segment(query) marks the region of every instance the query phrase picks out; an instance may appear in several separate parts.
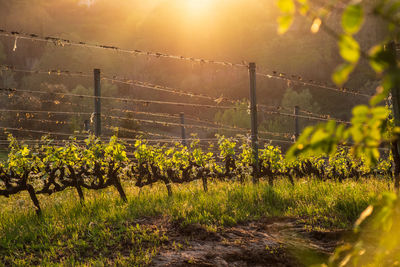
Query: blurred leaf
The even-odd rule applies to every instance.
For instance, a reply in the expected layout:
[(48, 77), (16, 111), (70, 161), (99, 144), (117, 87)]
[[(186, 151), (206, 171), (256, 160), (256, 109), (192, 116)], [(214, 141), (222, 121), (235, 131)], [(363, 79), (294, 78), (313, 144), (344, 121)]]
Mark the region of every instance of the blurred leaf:
[(370, 99), (370, 104), (371, 106), (375, 106), (382, 102), (387, 96), (388, 95), (388, 91), (385, 91), (383, 87), (379, 85), (377, 93)]
[(309, 0), (297, 0), (297, 1), (300, 5), (299, 12), (304, 16), (306, 15), (310, 8), (308, 1)]
[(342, 58), (351, 63), (357, 63), (360, 57), (361, 51), (360, 53), (360, 48), (359, 44), (352, 36), (348, 35), (341, 35), (338, 43), (339, 47), (339, 51)]
[(348, 63), (344, 63), (337, 67), (335, 71), (332, 76), (332, 80), (335, 81), (333, 82), (339, 86), (343, 85), (348, 79), (350, 74), (351, 74), (354, 69), (355, 66), (352, 64)]
[(281, 11), (283, 14), (278, 19), (278, 32), (279, 34), (283, 34), (287, 32), (292, 24), (294, 20), (294, 15), (296, 11), (295, 1), (291, 0), (279, 0), (278, 2), (278, 6)]
[(342, 26), (345, 32), (350, 35), (357, 33), (360, 29), (362, 25), (364, 20), (364, 15), (363, 8), (360, 4), (357, 4), (353, 5), (348, 5), (345, 10), (342, 17)]
[(294, 20), (294, 16), (289, 14), (288, 15), (284, 15), (279, 17), (278, 20), (279, 25), (278, 29), (278, 33), (281, 34), (283, 34), (287, 32), (292, 24)]
[(279, 0), (278, 2), (278, 6), (282, 13), (289, 13), (294, 14), (296, 10), (295, 2), (292, 0)]
[(370, 57), (370, 62), (369, 60), (370, 65), (374, 70), (377, 73), (382, 73), (389, 66), (388, 63), (388, 58), (386, 57), (390, 56), (384, 49), (383, 45), (377, 45), (370, 49), (369, 53)]
[(365, 117), (368, 113), (369, 110), (367, 106), (363, 105), (359, 105), (361, 106), (358, 106), (354, 108), (352, 114), (353, 112), (354, 117)]

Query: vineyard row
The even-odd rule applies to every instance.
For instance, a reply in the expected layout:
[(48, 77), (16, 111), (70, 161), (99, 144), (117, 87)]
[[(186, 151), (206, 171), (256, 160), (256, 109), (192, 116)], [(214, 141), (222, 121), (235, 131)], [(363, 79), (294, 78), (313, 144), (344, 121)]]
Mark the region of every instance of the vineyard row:
[(383, 159), (373, 168), (367, 165), (363, 159), (356, 159), (352, 157), (347, 148), (340, 148), (336, 154), (328, 158), (316, 157), (300, 158), (294, 161), (286, 160), (279, 147), (268, 145), (259, 150), (259, 156), (258, 169), (254, 164), (251, 143), (247, 137), (242, 136), (237, 139), (217, 136), (218, 140), (217, 145), (210, 143), (207, 149), (201, 148), (197, 139), (192, 140), (188, 147), (177, 142), (173, 146), (161, 145), (151, 145), (145, 140), (137, 140), (130, 158), (127, 157), (127, 148), (123, 141), (114, 136), (107, 143), (90, 135), (84, 143), (72, 138), (62, 146), (50, 139), (44, 137), (38, 144), (30, 145), (17, 141), (13, 136), (9, 135), (9, 154), (7, 159), (0, 163), (0, 195), (6, 197), (26, 191), (28, 192), (38, 214), (42, 213), (37, 195), (50, 195), (71, 188), (77, 190), (81, 203), (85, 202), (83, 189), (98, 190), (113, 187), (118, 191), (123, 201), (128, 201), (121, 180), (129, 180), (140, 188), (160, 182), (166, 185), (169, 197), (173, 195), (171, 184), (183, 184), (198, 180), (202, 181), (203, 189), (208, 192), (208, 181), (212, 180), (235, 181), (245, 182), (251, 177), (256, 176), (260, 179), (267, 179), (272, 187), (276, 178), (281, 177), (287, 178), (294, 185), (296, 179), (313, 177), (322, 180), (334, 180), (357, 179), (377, 175), (387, 177), (392, 177), (392, 169), (390, 157)]

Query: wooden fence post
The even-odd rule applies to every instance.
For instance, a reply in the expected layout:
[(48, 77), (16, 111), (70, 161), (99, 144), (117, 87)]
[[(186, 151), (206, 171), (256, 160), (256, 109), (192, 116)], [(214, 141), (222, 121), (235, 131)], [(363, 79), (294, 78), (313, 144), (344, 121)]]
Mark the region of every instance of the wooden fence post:
[(254, 165), (253, 176), (253, 183), (256, 184), (258, 183), (259, 166), (258, 165), (259, 161), (258, 152), (258, 133), (257, 114), (257, 110), (256, 87), (256, 63), (249, 63), (250, 86), (250, 102), (251, 124), (251, 139), (253, 154), (253, 161)]
[(94, 102), (94, 116), (95, 136), (100, 138), (101, 134), (101, 86), (100, 73), (100, 69), (94, 69), (94, 97), (95, 95)]

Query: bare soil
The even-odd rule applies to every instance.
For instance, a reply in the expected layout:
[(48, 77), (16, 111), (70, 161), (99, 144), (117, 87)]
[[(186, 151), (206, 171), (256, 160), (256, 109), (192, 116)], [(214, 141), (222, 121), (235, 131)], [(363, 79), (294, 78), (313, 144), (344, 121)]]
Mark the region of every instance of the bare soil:
[(151, 219), (144, 219), (137, 223), (149, 226), (153, 225), (169, 238), (158, 254), (153, 260), (151, 266), (278, 266), (307, 266), (325, 262), (347, 233), (346, 231), (334, 231), (328, 232), (306, 231), (304, 226), (295, 219), (289, 218), (269, 218), (245, 223), (232, 227), (220, 229), (216, 231), (208, 231), (200, 225), (188, 225), (184, 226), (179, 222), (172, 222), (166, 218)]

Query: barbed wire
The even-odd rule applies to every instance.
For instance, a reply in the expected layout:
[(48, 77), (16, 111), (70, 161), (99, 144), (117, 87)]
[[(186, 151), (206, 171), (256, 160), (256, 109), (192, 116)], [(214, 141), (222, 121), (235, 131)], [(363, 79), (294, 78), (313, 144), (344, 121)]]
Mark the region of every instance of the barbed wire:
[(52, 69), (46, 70), (40, 70), (24, 69), (20, 68), (10, 65), (0, 65), (0, 71), (7, 71), (24, 73), (37, 74), (42, 74), (58, 76), (82, 77), (87, 78), (93, 78), (93, 74), (86, 73), (82, 72), (73, 71), (65, 70)]
[[(237, 100), (233, 100), (222, 96), (218, 97), (214, 97), (207, 95), (184, 91), (184, 90), (166, 86), (153, 84), (154, 83), (140, 81), (136, 80), (119, 78), (114, 74), (113, 78), (107, 77), (101, 77), (101, 79), (112, 83), (118, 83), (150, 89), (179, 95), (184, 96), (200, 98), (212, 101), (218, 103), (226, 102), (235, 103), (238, 101)], [(73, 76), (89, 78), (93, 78), (93, 74), (88, 74), (88, 73), (54, 69), (52, 70), (37, 70), (23, 69), (10, 65), (0, 65), (0, 71), (8, 71), (25, 73), (36, 74), (41, 74), (61, 76)]]
[[(219, 126), (214, 127), (210, 126), (206, 126), (190, 124), (183, 124), (171, 122), (167, 122), (152, 120), (148, 120), (132, 118), (123, 117), (106, 115), (102, 114), (101, 116), (105, 118), (123, 120), (133, 121), (137, 122), (146, 123), (157, 124), (165, 126), (176, 126), (188, 128), (198, 128), (206, 130), (221, 130), (241, 132), (250, 132), (250, 130), (242, 128), (221, 124), (216, 124)], [(0, 112), (9, 112), (31, 114), (47, 114), (70, 115), (92, 115), (95, 113), (75, 112), (53, 111), (43, 111), (21, 110), (12, 110), (0, 109)], [(291, 138), (294, 134), (284, 133), (280, 133), (265, 131), (259, 131), (259, 134), (263, 134), (283, 137), (287, 138)]]
[(158, 117), (175, 119), (179, 119), (179, 115), (163, 113), (158, 113), (141, 111), (137, 111), (125, 109), (115, 108), (111, 108), (107, 109), (107, 107), (105, 110), (110, 112), (114, 112), (117, 111), (117, 112), (133, 114), (140, 115), (146, 115)]
[[(251, 129), (246, 129), (234, 126), (227, 125), (222, 123), (220, 123), (213, 121), (201, 119), (192, 115), (185, 115), (185, 120), (193, 121), (201, 123), (210, 124), (216, 127), (207, 127), (210, 129), (235, 130), (239, 130), (243, 132), (249, 132), (250, 130)], [(139, 114), (151, 115), (158, 116), (166, 118), (171, 118), (178, 119), (179, 117), (174, 115), (166, 114), (162, 114), (146, 112), (137, 112)], [(264, 134), (270, 134), (268, 135), (274, 134), (279, 136), (283, 136), (287, 138), (291, 138), (294, 134), (284, 133), (277, 133), (266, 131), (259, 131), (259, 133)], [(184, 124), (177, 123), (177, 124), (172, 126), (188, 127), (189, 128), (203, 127), (205, 126), (197, 125), (196, 126), (189, 124)], [(120, 120), (126, 120), (137, 121), (140, 119), (123, 117), (116, 116), (112, 116), (112, 118)], [(122, 130), (129, 131), (134, 133), (137, 131), (120, 127), (116, 127)], [(158, 122), (161, 123), (166, 123), (171, 124), (173, 123), (163, 122)], [(150, 120), (145, 120), (146, 122)], [(133, 113), (136, 113), (134, 110)], [(165, 125), (168, 126), (170, 125)]]
[[(134, 111), (126, 109), (112, 108), (105, 108), (106, 111), (118, 111), (124, 113), (130, 113), (134, 114), (143, 115), (155, 116), (165, 118), (178, 119), (180, 115), (161, 113), (148, 112), (140, 111)], [(331, 117), (328, 115), (317, 114), (308, 112), (311, 115), (315, 115), (319, 117), (307, 117), (299, 115), (295, 115), (272, 111), (263, 111), (264, 113), (268, 112), (271, 114), (279, 114), (285, 116), (297, 117), (310, 119), (315, 120), (327, 120)], [(190, 115), (185, 115), (186, 119), (198, 122), (215, 125), (216, 126), (227, 126), (217, 122), (206, 120)], [(63, 104), (73, 105), (83, 107), (82, 105), (77, 104), (63, 101), (55, 100), (38, 100), (39, 102), (46, 103), (51, 103), (56, 105)], [(279, 110), (292, 110), (286, 107), (280, 106), (275, 106), (259, 105), (259, 107), (265, 108), (269, 108)], [(65, 96), (72, 95), (67, 93), (49, 92), (47, 93), (51, 94), (56, 94)], [(16, 91), (21, 92), (25, 90), (4, 89), (6, 90), (14, 92)], [(335, 120), (338, 122), (349, 123), (351, 122), (345, 122), (341, 120), (337, 119), (332, 118), (330, 119)], [(93, 98), (96, 96), (90, 96), (71, 94), (74, 96), (83, 96)], [(76, 112), (76, 114), (83, 114), (88, 115), (93, 113)], [(75, 114), (74, 112), (65, 113), (57, 112), (60, 114)], [(23, 112), (34, 113), (34, 111), (27, 110)], [(43, 93), (40, 91), (28, 91), (31, 92)], [(1, 111), (17, 111), (15, 110), (0, 110)], [(301, 110), (302, 112), (306, 112), (305, 110)], [(126, 119), (130, 119), (127, 116)], [(231, 107), (234, 108), (239, 108), (237, 107)], [(54, 113), (53, 111), (49, 113)], [(244, 108), (241, 109), (244, 110)], [(23, 110), (17, 110), (22, 111)], [(44, 93), (48, 92), (43, 92)]]
[(142, 141), (148, 143), (179, 143), (183, 140), (175, 139), (136, 139), (122, 138), (118, 138), (121, 140), (128, 142), (133, 142)]
[(333, 117), (330, 115), (326, 114), (322, 114), (316, 113), (306, 110), (302, 108), (299, 108), (299, 112), (301, 112), (307, 115), (312, 115), (310, 116), (318, 117), (322, 119), (329, 119), (334, 120), (339, 122), (342, 121), (349, 123), (350, 123), (349, 121), (345, 121), (340, 119), (337, 119)]
[[(176, 119), (180, 119), (180, 115), (176, 114), (156, 113), (149, 112), (135, 111), (112, 108), (107, 111), (119, 111), (125, 113), (131, 113), (141, 115), (146, 115), (164, 118)], [(198, 122), (201, 123), (210, 124), (217, 127), (231, 127), (237, 129), (238, 129), (238, 127), (232, 126), (228, 126), (228, 125), (209, 120), (204, 119), (191, 115), (184, 114), (184, 116), (185, 120)], [(131, 119), (133, 118), (127, 117), (119, 117), (121, 120), (126, 119)]]
[[(36, 143), (42, 142), (46, 143), (51, 142), (51, 143), (56, 142), (56, 143), (67, 142), (72, 142), (70, 141), (81, 143), (85, 143), (86, 141), (87, 140), (79, 139), (15, 139), (19, 142), (38, 142)], [(135, 138), (127, 138), (117, 137), (118, 139), (126, 141), (145, 141), (143, 142), (152, 141), (169, 141), (174, 142), (178, 141), (181, 142), (182, 140), (181, 138), (161, 139), (157, 139)], [(186, 141), (195, 141), (206, 142), (219, 141), (219, 139), (217, 138), (187, 138)], [(271, 139), (267, 139), (263, 138), (259, 140), (262, 141), (270, 141), (283, 142), (287, 142), (294, 143), (291, 141), (283, 140)], [(10, 141), (8, 140), (0, 140), (0, 143), (10, 143)], [(237, 138), (233, 137), (229, 139), (231, 139), (235, 141), (241, 141)], [(100, 139), (106, 140), (106, 136)]]
[(111, 82), (121, 83), (123, 84), (145, 88), (154, 90), (164, 92), (175, 94), (182, 96), (194, 97), (209, 100), (215, 102), (219, 104), (225, 101), (226, 102), (235, 103), (239, 102), (237, 100), (233, 100), (222, 96), (218, 97), (213, 97), (208, 95), (189, 92), (179, 89), (161, 85), (152, 84), (152, 83), (134, 80), (125, 80), (113, 78), (101, 78), (104, 80)]
[[(210, 124), (217, 127), (227, 128), (240, 129), (243, 131), (250, 131), (250, 129), (246, 129), (239, 127), (235, 126), (231, 126), (226, 124), (213, 121), (204, 119), (191, 115), (186, 115), (185, 113), (185, 120), (187, 120), (201, 123)], [(264, 132), (262, 131), (258, 133), (271, 133), (269, 132)], [(287, 135), (289, 135), (288, 133)]]
[[(207, 126), (198, 125), (192, 124), (185, 124), (170, 122), (159, 121), (153, 120), (148, 120), (132, 118), (120, 117), (116, 116), (102, 115), (102, 117), (109, 118), (109, 119), (126, 120), (144, 123), (155, 124), (166, 126), (166, 127), (171, 126), (190, 128), (197, 128), (205, 130), (222, 130), (240, 132), (244, 132), (248, 133), (252, 130), (248, 129), (240, 128), (221, 124), (219, 127)], [(285, 133), (281, 133), (265, 131), (259, 131), (259, 134), (263, 134), (282, 137), (289, 138), (293, 138), (291, 137), (295, 134)]]
[[(117, 116), (113, 116), (107, 115), (102, 114), (102, 117), (121, 120), (125, 120), (146, 123), (158, 124), (166, 126), (175, 126), (191, 128), (198, 128), (206, 130), (223, 130), (243, 132), (248, 132), (251, 130), (242, 128), (214, 122), (203, 120), (198, 119), (197, 122), (212, 124), (214, 125), (214, 127), (210, 126), (206, 126), (189, 124), (183, 124), (171, 122), (165, 122), (153, 120), (148, 120), (133, 118)], [(52, 111), (24, 110), (0, 109), (0, 112), (9, 112), (31, 114), (46, 114), (69, 115), (78, 115), (80, 116), (85, 115), (89, 115), (91, 116), (95, 113), (85, 112), (74, 112), (56, 111)], [(266, 131), (259, 131), (260, 134), (263, 134), (277, 136), (282, 136), (286, 138), (291, 138), (294, 134), (284, 133), (278, 133)]]
[[(260, 108), (269, 109), (271, 109), (279, 111), (284, 110), (288, 111), (292, 111), (294, 109), (292, 108), (281, 106), (277, 105), (279, 106), (267, 105), (262, 104), (258, 104), (256, 105)], [(250, 111), (250, 106), (249, 109)]]
[[(17, 142), (24, 142), (41, 143), (39, 142), (48, 143), (48, 142), (55, 143), (70, 142), (73, 140), (69, 139), (52, 139), (48, 140), (44, 139), (16, 139)], [(76, 142), (81, 143), (85, 142), (85, 140), (81, 140), (77, 139), (72, 141)], [(10, 141), (8, 140), (0, 140), (0, 143), (10, 143)]]
[(88, 106), (86, 105), (77, 104), (77, 103), (68, 102), (63, 99), (58, 99), (56, 100), (40, 100), (37, 102), (44, 103), (53, 104), (58, 106), (59, 105), (66, 105), (75, 107), (80, 108), (88, 108)]
[(287, 77), (285, 73), (279, 73), (274, 71), (273, 74), (269, 74), (258, 72), (257, 71), (256, 75), (270, 79), (277, 79), (285, 81), (299, 84), (305, 86), (310, 86), (328, 90), (345, 94), (349, 94), (355, 96), (367, 97), (368, 98), (372, 97), (372, 95), (370, 95), (351, 90), (347, 88), (339, 88), (322, 84), (317, 83), (316, 81), (310, 80), (308, 82), (304, 80), (301, 76), (296, 75), (292, 75), (292, 79)]
[(132, 133), (136, 134), (145, 135), (156, 136), (158, 137), (171, 138), (169, 139), (174, 138), (179, 139), (179, 137), (177, 137), (166, 135), (155, 133), (145, 132), (143, 131), (130, 129), (118, 126), (108, 125), (103, 126), (107, 129), (115, 131), (117, 130), (119, 131), (123, 131)]
[(56, 120), (52, 120), (40, 119), (30, 118), (18, 117), (17, 121), (20, 122), (24, 120), (27, 120), (35, 122), (46, 123), (50, 123), (60, 125), (70, 125), (73, 123), (66, 121)]
[[(174, 126), (189, 128), (198, 128), (208, 130), (221, 130), (224, 128), (218, 127), (211, 127), (198, 125), (190, 124), (182, 124), (178, 123), (161, 121), (153, 120), (138, 119), (134, 118), (130, 118), (115, 116), (105, 115), (101, 116), (107, 118), (111, 119), (124, 120), (153, 124), (157, 124), (165, 126)], [(244, 131), (241, 129), (235, 129), (237, 128), (233, 129), (236, 131)], [(245, 130), (246, 132), (250, 130)]]
[[(192, 115), (189, 115), (185, 114), (185, 121), (192, 121), (201, 123), (210, 124), (219, 127), (223, 127), (227, 125), (225, 124), (224, 124), (209, 120), (200, 118)], [(233, 127), (235, 126), (230, 126)]]
[[(149, 56), (159, 58), (168, 58), (188, 61), (202, 63), (214, 64), (233, 67), (248, 68), (248, 64), (246, 62), (238, 63), (234, 63), (222, 61), (217, 61), (205, 59), (173, 55), (163, 53), (137, 50), (122, 49), (115, 46), (95, 44), (92, 44), (81, 41), (78, 42), (57, 37), (43, 36), (31, 33), (26, 33), (15, 31), (8, 31), (4, 29), (0, 29), (0, 36), (14, 37), (16, 41), (19, 39), (24, 39), (49, 43), (52, 43), (57, 46), (67, 46), (65, 45), (110, 50), (131, 54)], [(312, 80), (306, 81), (299, 75), (291, 75), (292, 79), (287, 77), (286, 74), (273, 71), (273, 74), (269, 74), (258, 72), (255, 74), (268, 78), (279, 79), (299, 84), (305, 86), (309, 86), (321, 88), (347, 94), (351, 94), (355, 96), (371, 97), (372, 96), (355, 91), (353, 91), (347, 88), (337, 88)], [(62, 71), (55, 71), (56, 75)], [(67, 70), (64, 74), (68, 74)]]
[[(185, 96), (201, 98), (209, 100), (218, 103), (218, 104), (225, 101), (232, 103), (239, 103), (239, 100), (233, 100), (222, 96), (218, 98), (212, 97), (208, 95), (188, 92), (178, 89), (166, 86), (158, 85), (147, 82), (145, 82), (134, 80), (118, 78), (117, 76), (113, 76), (113, 78), (106, 77), (102, 77), (102, 80), (136, 86), (171, 93)], [(75, 76), (86, 77), (90, 78), (94, 76), (88, 73), (65, 70), (37, 70), (21, 69), (11, 65), (0, 65), (0, 70), (29, 73), (42, 74), (54, 75), (61, 76), (61, 75), (68, 76)], [(280, 110), (285, 110), (289, 111), (291, 109), (286, 107), (280, 106), (275, 106), (259, 104), (260, 107), (270, 108)], [(63, 102), (63, 104), (67, 104), (72, 105), (79, 106), (78, 104)], [(296, 77), (301, 80), (302, 80), (301, 76), (297, 75), (292, 75), (292, 77)], [(280, 78), (285, 76), (287, 74), (280, 73), (279, 76)], [(50, 103), (53, 101), (39, 100), (41, 102), (46, 102)], [(59, 104), (58, 101), (54, 100), (54, 104)], [(330, 115), (320, 115), (326, 117)]]
[(24, 113), (30, 113), (34, 114), (37, 113), (50, 114), (69, 115), (91, 115), (95, 113), (85, 112), (77, 112), (59, 111), (52, 111), (34, 110), (24, 110), (6, 109), (0, 109), (0, 112), (5, 112)]
[(75, 136), (80, 137), (85, 136), (87, 135), (79, 134), (72, 134), (57, 132), (46, 131), (34, 130), (20, 128), (6, 127), (1, 127), (0, 125), (0, 129), (2, 129), (6, 131), (18, 131), (34, 133), (42, 134), (46, 135), (50, 135), (67, 136)]
[(68, 102), (64, 100), (66, 99), (56, 99), (54, 100), (40, 99), (36, 97), (24, 95), (20, 95), (12, 93), (8, 93), (0, 89), (0, 93), (7, 94), (4, 96), (6, 96), (10, 99), (14, 97), (21, 98), (25, 100), (28, 100), (32, 102), (36, 102), (41, 104), (45, 104), (45, 103), (49, 104), (60, 105), (67, 105), (76, 107), (81, 108), (87, 108), (87, 105), (83, 105), (76, 103)]
[(115, 46), (106, 45), (98, 44), (94, 44), (81, 41), (74, 41), (57, 37), (45, 36), (41, 36), (37, 34), (31, 33), (27, 33), (15, 31), (9, 31), (4, 29), (0, 29), (0, 36), (13, 37), (17, 40), (21, 39), (50, 43), (60, 47), (68, 46), (72, 46), (89, 48), (93, 48), (118, 52), (151, 57), (160, 58), (167, 58), (192, 62), (204, 64), (211, 64), (229, 67), (247, 68), (248, 66), (245, 62), (239, 63), (233, 63), (224, 61), (220, 61), (198, 58), (184, 56), (165, 54), (167, 53), (153, 52), (149, 51), (122, 49)]
[(287, 143), (294, 144), (295, 142), (293, 141), (285, 140), (269, 139), (263, 138), (259, 138), (260, 141), (273, 142)]
[[(318, 120), (325, 121), (334, 120), (337, 122), (349, 124), (352, 122), (337, 119), (329, 115), (313, 113), (299, 108), (299, 111), (307, 114), (308, 115), (312, 115), (315, 117), (283, 113), (274, 111), (269, 111), (262, 110), (262, 112), (273, 114), (281, 115), (286, 116), (295, 117), (313, 120)], [(135, 114), (144, 115), (156, 116), (166, 118), (178, 119), (180, 118), (178, 114), (155, 113), (149, 112), (135, 111), (123, 109), (112, 108), (107, 111), (117, 111), (125, 113), (131, 113)], [(204, 119), (191, 115), (184, 114), (186, 120), (188, 120), (207, 124), (211, 124), (215, 126), (219, 126), (224, 127), (228, 125), (220, 123), (213, 121)], [(287, 110), (289, 111), (293, 109), (280, 106), (273, 106), (259, 105), (259, 107), (266, 108), (271, 108), (279, 110)]]
[(339, 123), (347, 124), (351, 124), (351, 122), (332, 118), (324, 118), (308, 116), (291, 114), (272, 111), (262, 111), (263, 113), (271, 115), (279, 115), (289, 117), (297, 118), (301, 118), (310, 120), (329, 121), (335, 121)]
[(131, 98), (105, 97), (107, 96), (96, 96), (76, 94), (69, 93), (49, 92), (29, 90), (18, 89), (14, 88), (0, 88), (0, 91), (11, 92), (20, 92), (36, 94), (49, 94), (74, 97), (83, 98), (98, 99), (111, 100), (123, 102), (133, 102), (147, 104), (155, 104), (170, 105), (181, 106), (200, 107), (204, 108), (227, 109), (233, 109), (240, 110), (240, 109), (244, 110), (245, 109), (235, 106), (223, 106), (211, 105), (191, 103), (171, 102), (167, 101), (147, 100)]

